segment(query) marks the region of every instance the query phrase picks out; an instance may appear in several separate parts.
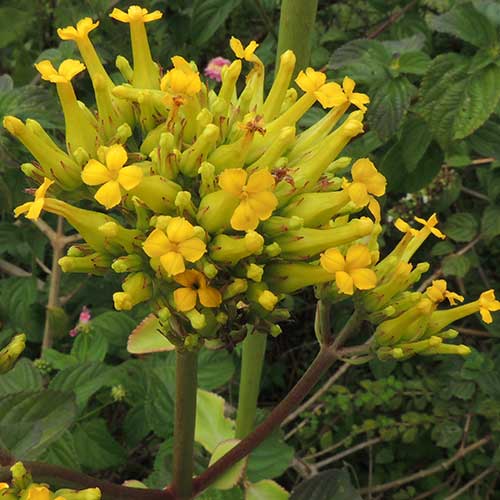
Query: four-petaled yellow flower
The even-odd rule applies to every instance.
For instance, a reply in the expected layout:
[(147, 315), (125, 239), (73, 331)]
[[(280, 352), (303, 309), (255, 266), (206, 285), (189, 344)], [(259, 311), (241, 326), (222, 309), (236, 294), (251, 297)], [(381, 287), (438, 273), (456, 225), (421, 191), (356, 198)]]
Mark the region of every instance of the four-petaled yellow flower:
[(55, 83), (67, 83), (71, 81), (74, 76), (75, 76), (85, 69), (85, 65), (80, 61), (72, 59), (67, 59), (62, 62), (57, 71), (49, 60), (44, 60), (34, 65), (43, 79)]
[(238, 206), (235, 210), (230, 221), (232, 229), (246, 231), (253, 230), (258, 226), (259, 222), (268, 219), (277, 206), (278, 201), (275, 195), (272, 191), (275, 185), (275, 179), (267, 169), (262, 169), (255, 172), (250, 175), (247, 181), (247, 172), (239, 168), (234, 169), (226, 169), (219, 176), (219, 186), (225, 191), (233, 195), (241, 200)]
[(339, 106), (349, 102), (365, 113), (368, 107), (364, 106), (370, 102), (368, 95), (354, 92), (355, 84), (354, 80), (346, 76), (343, 80), (342, 86), (335, 82), (331, 82), (325, 85), (325, 86), (322, 90), (323, 98), (324, 103), (320, 100), (321, 104), (325, 107)]
[(110, 15), (114, 19), (124, 23), (139, 22), (145, 23), (157, 20), (161, 18), (163, 14), (158, 10), (149, 13), (147, 9), (141, 7), (136, 5), (131, 5), (128, 9), (127, 13), (118, 8), (114, 8)]
[(431, 215), (431, 216), (427, 221), (424, 219), (418, 217), (414, 217), (415, 220), (423, 225), (425, 229), (429, 230), (430, 233), (441, 239), (445, 239), (446, 237), (442, 232), (435, 227), (438, 223), (437, 215), (435, 213)]
[(206, 244), (199, 238), (195, 237), (195, 231), (193, 226), (185, 219), (181, 217), (173, 217), (168, 223), (166, 230), (166, 234), (160, 229), (154, 229), (143, 244), (143, 248), (146, 254), (150, 257), (159, 257), (161, 265), (168, 275), (173, 276), (177, 275), (185, 271), (185, 265), (184, 260), (191, 262), (196, 262), (203, 256), (206, 251)]
[(496, 300), (494, 291), (495, 290), (491, 289), (484, 292), (480, 295), (479, 302), (479, 311), (482, 319), (485, 323), (489, 324), (493, 321), (491, 313), (500, 310), (500, 301)]
[(59, 37), (63, 40), (78, 40), (87, 37), (89, 32), (90, 32), (99, 26), (99, 20), (94, 23), (90, 17), (85, 17), (77, 22), (76, 28), (72, 26), (68, 26), (64, 28), (58, 28), (57, 31)]
[(54, 181), (44, 177), (44, 181), (36, 191), (35, 194), (35, 200), (32, 202), (28, 202), (21, 205), (17, 207), (14, 211), (15, 217), (27, 212), (26, 218), (33, 220), (37, 220), (44, 206), (46, 192), (51, 185), (54, 184)]
[(50, 492), (47, 488), (43, 486), (39, 487), (38, 486), (34, 486), (30, 488), (27, 496), (27, 500), (50, 500), (51, 496)]
[(377, 283), (377, 277), (373, 270), (368, 268), (372, 262), (372, 257), (369, 250), (365, 245), (359, 244), (349, 246), (345, 258), (337, 248), (331, 248), (322, 253), (320, 259), (320, 264), (326, 271), (335, 275), (335, 281), (340, 292), (348, 295), (352, 295), (355, 289), (364, 290), (373, 289)]
[(191, 269), (175, 276), (174, 280), (183, 287), (175, 290), (173, 296), (176, 309), (181, 312), (186, 312), (195, 308), (198, 299), (202, 306), (210, 308), (218, 307), (222, 301), (221, 293), (215, 288), (208, 286), (206, 278), (204, 274), (196, 270)]
[(186, 96), (190, 97), (200, 92), (202, 85), (199, 75), (183, 57), (179, 56), (175, 56), (171, 58), (174, 68), (166, 73), (161, 82), (161, 90), (180, 97)]
[(347, 191), (351, 199), (359, 208), (368, 205), (369, 209), (374, 216), (376, 221), (380, 221), (380, 208), (379, 204), (373, 196), (379, 197), (384, 195), (387, 183), (385, 177), (379, 173), (373, 163), (367, 157), (356, 161), (351, 170), (353, 182), (344, 181), (343, 186)]
[(143, 173), (140, 167), (133, 165), (125, 167), (124, 166), (128, 159), (126, 150), (121, 144), (114, 144), (107, 149), (106, 156), (106, 166), (94, 159), (89, 160), (82, 172), (81, 176), (84, 183), (91, 186), (104, 184), (97, 191), (94, 197), (100, 203), (105, 206), (106, 209), (110, 209), (119, 204), (122, 198), (121, 187), (128, 191), (136, 187), (142, 181)]
[(427, 296), (434, 302), (437, 303), (441, 302), (447, 299), (452, 306), (457, 305), (457, 301), (462, 302), (464, 301), (464, 297), (454, 292), (447, 291), (447, 284), (446, 280), (433, 280), (432, 285), (427, 288), (426, 291)]
[(252, 40), (245, 48), (241, 41), (233, 36), (230, 40), (230, 46), (237, 58), (245, 60), (249, 62), (255, 62), (260, 61), (254, 53), (259, 45), (256, 41)]

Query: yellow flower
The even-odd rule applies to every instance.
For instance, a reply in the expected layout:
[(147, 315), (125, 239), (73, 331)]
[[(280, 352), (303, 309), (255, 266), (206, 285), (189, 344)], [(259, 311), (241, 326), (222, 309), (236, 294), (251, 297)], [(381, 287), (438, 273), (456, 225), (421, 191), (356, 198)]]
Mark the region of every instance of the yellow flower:
[(344, 180), (343, 186), (347, 191), (351, 200), (359, 207), (367, 206), (378, 222), (380, 219), (380, 206), (373, 196), (384, 196), (387, 183), (385, 177), (379, 173), (373, 163), (367, 158), (363, 158), (356, 161), (352, 168), (352, 183)]
[(99, 20), (94, 23), (90, 17), (87, 17), (82, 19), (77, 22), (76, 28), (72, 26), (68, 26), (64, 28), (58, 28), (57, 31), (59, 37), (63, 40), (79, 40), (87, 37), (89, 32), (93, 30), (99, 26)]
[(168, 223), (166, 229), (166, 233), (159, 229), (153, 230), (144, 243), (143, 247), (146, 254), (151, 257), (159, 257), (162, 266), (168, 275), (174, 276), (184, 272), (185, 268), (184, 260), (191, 262), (195, 262), (199, 260), (206, 251), (206, 245), (202, 240), (194, 236), (195, 233), (194, 228), (187, 220), (181, 217), (173, 217)]
[(166, 73), (161, 82), (161, 90), (177, 95), (186, 96), (192, 96), (196, 94), (201, 90), (202, 86), (201, 80), (198, 72), (194, 71), (190, 64), (181, 56), (175, 56), (171, 58), (174, 68)]
[(67, 83), (71, 81), (74, 76), (75, 76), (85, 69), (85, 65), (77, 60), (71, 59), (67, 59), (62, 62), (57, 71), (49, 60), (44, 60), (34, 65), (41, 75), (42, 79), (55, 83)]
[(433, 280), (431, 286), (426, 289), (426, 293), (429, 298), (434, 302), (438, 303), (444, 301), (446, 298), (452, 306), (456, 305), (456, 301), (462, 302), (464, 301), (464, 297), (456, 293), (447, 290), (447, 282), (444, 280)]
[(120, 203), (122, 196), (121, 191), (121, 187), (128, 191), (138, 186), (142, 179), (143, 173), (140, 167), (134, 165), (123, 167), (127, 161), (127, 153), (124, 147), (118, 143), (110, 146), (106, 154), (106, 166), (94, 159), (89, 160), (82, 172), (81, 176), (85, 184), (92, 186), (104, 184), (97, 191), (94, 198), (108, 209), (112, 208)]
[(124, 23), (140, 22), (145, 23), (157, 20), (161, 18), (163, 14), (158, 10), (148, 13), (148, 10), (137, 5), (133, 5), (128, 8), (128, 12), (126, 13), (118, 8), (114, 8), (110, 15), (114, 19)]
[(418, 234), (418, 230), (415, 229), (410, 226), (407, 222), (400, 218), (398, 218), (394, 224), (397, 229), (401, 232), (415, 236)]
[(51, 496), (50, 492), (46, 487), (42, 486), (43, 487), (32, 487), (30, 488), (27, 496), (27, 500), (50, 500)]
[(275, 184), (275, 180), (271, 174), (267, 169), (262, 169), (255, 172), (250, 175), (247, 181), (247, 172), (240, 168), (224, 170), (219, 176), (219, 185), (221, 189), (237, 197), (241, 200), (239, 205), (235, 210), (230, 221), (232, 229), (246, 231), (255, 229), (258, 225), (260, 220), (267, 220), (271, 215), (278, 203), (276, 196), (271, 192), (274, 188)]
[(364, 245), (360, 244), (356, 244), (349, 247), (345, 258), (337, 248), (331, 248), (322, 253), (320, 259), (320, 264), (326, 271), (335, 275), (335, 279), (338, 289), (343, 293), (349, 295), (353, 294), (355, 288), (362, 290), (366, 290), (374, 288), (377, 284), (377, 280), (375, 272), (367, 267), (370, 266), (372, 259), (369, 249)]
[(333, 82), (326, 84), (321, 90), (321, 99), (318, 95), (318, 99), (324, 107), (340, 106), (346, 103), (350, 103), (358, 107), (361, 111), (366, 112), (367, 109), (365, 105), (369, 103), (370, 99), (366, 94), (353, 92), (355, 85), (355, 81), (346, 76), (343, 81), (342, 87), (337, 83)]
[(14, 211), (15, 217), (27, 212), (26, 218), (34, 220), (38, 219), (42, 210), (44, 206), (45, 200), (45, 196), (48, 189), (54, 182), (54, 181), (44, 177), (44, 181), (36, 191), (35, 194), (35, 200), (32, 202), (28, 202), (21, 205), (17, 207)]
[(178, 311), (185, 312), (195, 309), (197, 298), (203, 306), (211, 308), (218, 307), (222, 301), (221, 293), (216, 289), (207, 285), (207, 281), (205, 275), (196, 270), (187, 270), (174, 278), (176, 282), (184, 287), (176, 289), (173, 294), (175, 305)]
[(482, 319), (485, 323), (489, 324), (493, 321), (491, 313), (492, 312), (500, 310), (500, 301), (496, 300), (494, 290), (490, 289), (480, 295), (479, 302), (479, 311)]
[(416, 221), (424, 225), (424, 229), (425, 227), (431, 233), (437, 237), (441, 239), (445, 239), (446, 237), (444, 234), (435, 227), (436, 226), (438, 222), (437, 216), (434, 212), (431, 216), (427, 221), (424, 219), (418, 217), (414, 217), (415, 221)]
[(256, 41), (252, 40), (246, 47), (243, 47), (241, 41), (233, 36), (230, 40), (230, 46), (238, 59), (244, 59), (249, 62), (256, 62), (258, 59), (254, 53), (259, 45)]
[(300, 71), (295, 81), (298, 86), (306, 93), (314, 93), (317, 97), (317, 93), (326, 82), (326, 75), (319, 71), (315, 71), (313, 68), (309, 67), (304, 71)]

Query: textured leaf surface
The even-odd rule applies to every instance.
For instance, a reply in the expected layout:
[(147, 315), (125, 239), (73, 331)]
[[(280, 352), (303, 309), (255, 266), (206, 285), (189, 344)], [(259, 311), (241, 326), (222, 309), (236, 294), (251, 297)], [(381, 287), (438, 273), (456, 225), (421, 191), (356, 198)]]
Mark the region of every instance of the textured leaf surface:
[(294, 489), (290, 498), (292, 500), (361, 500), (361, 497), (352, 484), (349, 474), (346, 468), (341, 469), (334, 469), (323, 472), (300, 484)]
[(157, 352), (171, 351), (175, 349), (175, 347), (161, 332), (159, 319), (153, 315), (149, 315), (133, 330), (128, 339), (127, 348), (128, 352), (132, 354), (143, 354)]
[(208, 41), (212, 36), (223, 24), (229, 15), (241, 2), (241, 0), (195, 0), (193, 7), (191, 33), (192, 31), (193, 40), (196, 45), (201, 45)]
[(291, 496), (288, 492), (278, 484), (271, 480), (263, 480), (253, 484), (251, 483), (247, 486), (245, 494), (245, 500), (286, 500)]
[[(214, 488), (222, 490), (229, 490), (239, 483), (243, 476), (247, 460), (247, 456), (246, 458), (238, 462), (229, 468), (214, 481), (213, 486)], [(238, 444), (241, 441), (237, 439), (229, 439), (218, 444), (215, 449), (208, 464), (211, 465), (217, 461)]]
[(42, 378), (39, 371), (34, 367), (32, 361), (26, 358), (21, 358), (16, 364), (14, 368), (5, 374), (0, 375), (0, 397), (18, 392), (36, 390), (42, 388)]

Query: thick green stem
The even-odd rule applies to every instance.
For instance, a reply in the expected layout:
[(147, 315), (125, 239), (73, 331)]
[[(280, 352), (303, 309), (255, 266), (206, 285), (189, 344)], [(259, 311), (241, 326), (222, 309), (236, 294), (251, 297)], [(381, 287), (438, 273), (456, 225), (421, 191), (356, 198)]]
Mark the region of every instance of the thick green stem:
[(172, 487), (176, 500), (189, 500), (192, 496), (193, 458), (196, 411), (197, 379), (197, 352), (176, 350), (176, 392), (174, 436), (173, 482)]
[(308, 66), (310, 58), (311, 46), (311, 37), (313, 33), (318, 4), (318, 0), (282, 0), (277, 53), (277, 68), (279, 65), (279, 56), (288, 49), (293, 50), (297, 60), (295, 70), (295, 74)]
[(265, 355), (267, 334), (255, 332), (246, 337), (243, 343), (242, 356), (242, 363), (239, 390), (239, 397), (236, 424), (236, 438), (241, 439), (245, 437), (253, 430), (255, 419), (263, 364)]

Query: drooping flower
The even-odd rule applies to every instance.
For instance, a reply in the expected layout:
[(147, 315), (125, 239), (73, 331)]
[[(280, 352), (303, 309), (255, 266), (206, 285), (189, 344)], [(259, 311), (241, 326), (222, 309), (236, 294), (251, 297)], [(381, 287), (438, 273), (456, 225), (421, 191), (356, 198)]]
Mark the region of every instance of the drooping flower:
[(385, 177), (378, 171), (373, 163), (366, 157), (355, 162), (352, 167), (352, 176), (353, 182), (344, 181), (343, 186), (348, 192), (349, 196), (354, 203), (360, 207), (368, 205), (369, 209), (374, 216), (377, 222), (380, 220), (380, 206), (374, 196), (380, 197), (384, 195), (387, 183)]
[(375, 272), (368, 267), (372, 262), (372, 258), (369, 249), (365, 245), (359, 244), (355, 244), (348, 248), (345, 258), (337, 248), (331, 248), (322, 253), (320, 259), (320, 264), (326, 271), (335, 275), (335, 280), (338, 288), (343, 294), (352, 295), (355, 289), (366, 290), (374, 288), (377, 283), (377, 278)]
[(161, 265), (168, 275), (173, 276), (183, 273), (185, 270), (185, 259), (189, 262), (196, 262), (203, 256), (206, 251), (206, 244), (199, 238), (195, 237), (195, 231), (193, 226), (185, 219), (181, 217), (173, 217), (168, 223), (166, 229), (166, 233), (160, 229), (154, 229), (143, 244), (143, 248), (146, 254), (150, 257), (159, 257)]
[(90, 17), (85, 17), (77, 22), (76, 28), (72, 26), (68, 26), (64, 28), (58, 28), (57, 31), (59, 37), (63, 40), (79, 40), (88, 36), (89, 32), (90, 32), (99, 26), (99, 20), (94, 23)]
[(419, 222), (419, 223), (423, 224), (424, 228), (426, 229), (432, 234), (437, 237), (441, 239), (445, 239), (446, 237), (442, 232), (435, 227), (438, 223), (437, 215), (434, 212), (428, 220), (423, 219), (418, 217), (414, 217), (415, 221)]
[(122, 9), (114, 8), (110, 15), (114, 19), (124, 23), (129, 23), (138, 22), (145, 23), (157, 20), (161, 18), (163, 14), (158, 10), (149, 13), (147, 9), (136, 5), (129, 6), (127, 13), (121, 10)]
[(366, 105), (371, 101), (366, 94), (353, 92), (355, 87), (355, 81), (346, 76), (343, 80), (342, 86), (335, 82), (331, 82), (325, 85), (322, 91), (322, 100), (320, 100), (321, 104), (325, 107), (340, 106), (346, 103), (350, 103), (354, 105), (359, 109), (365, 113), (367, 109)]
[(24, 213), (27, 213), (26, 218), (33, 220), (37, 220), (44, 206), (46, 193), (49, 188), (55, 182), (45, 177), (43, 182), (40, 186), (35, 192), (35, 200), (32, 202), (27, 202), (14, 209), (15, 218)]
[(432, 280), (432, 285), (427, 288), (426, 291), (427, 296), (434, 302), (438, 303), (444, 301), (446, 298), (453, 307), (458, 302), (464, 302), (464, 297), (454, 292), (447, 291), (447, 284), (446, 280)]
[(175, 276), (174, 280), (183, 287), (175, 290), (173, 296), (176, 309), (181, 312), (186, 312), (194, 309), (198, 299), (202, 306), (210, 308), (218, 307), (222, 301), (221, 293), (216, 288), (208, 286), (206, 278), (204, 274), (196, 270), (191, 269)]
[(215, 57), (210, 60), (204, 70), (204, 74), (209, 78), (214, 80), (221, 83), (221, 79), (222, 70), (225, 66), (229, 66), (232, 62), (222, 57)]
[(491, 313), (500, 310), (500, 301), (496, 300), (494, 291), (495, 290), (491, 289), (484, 292), (480, 295), (479, 302), (479, 311), (482, 319), (485, 323), (489, 324), (493, 321)]
[(275, 185), (275, 181), (270, 172), (266, 169), (262, 169), (253, 173), (247, 178), (247, 172), (242, 169), (238, 168), (236, 169), (226, 169), (219, 176), (219, 185), (221, 189), (233, 195), (241, 200), (233, 214), (230, 222), (233, 229), (246, 231), (253, 230), (258, 226), (259, 222), (268, 219), (278, 204), (278, 200), (272, 191)]
[(84, 183), (91, 186), (102, 185), (97, 191), (94, 197), (100, 203), (107, 209), (111, 209), (120, 203), (122, 196), (121, 188), (128, 191), (138, 186), (142, 179), (143, 175), (141, 168), (134, 165), (123, 167), (128, 159), (126, 149), (120, 144), (111, 145), (106, 153), (106, 166), (94, 159), (89, 160), (82, 172), (82, 179)]

